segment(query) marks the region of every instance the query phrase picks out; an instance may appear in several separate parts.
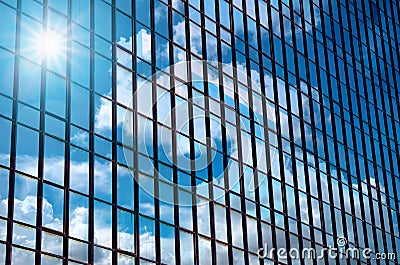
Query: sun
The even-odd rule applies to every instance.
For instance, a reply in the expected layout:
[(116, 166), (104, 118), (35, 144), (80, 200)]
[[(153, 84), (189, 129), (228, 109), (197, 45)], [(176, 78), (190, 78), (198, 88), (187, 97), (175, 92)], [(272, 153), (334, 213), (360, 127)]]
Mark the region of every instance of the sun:
[(56, 32), (51, 30), (46, 30), (48, 31), (43, 32), (37, 43), (37, 48), (41, 55), (43, 60), (44, 59), (57, 60), (58, 57), (62, 55), (62, 54), (66, 49), (63, 41), (64, 37), (60, 34)]

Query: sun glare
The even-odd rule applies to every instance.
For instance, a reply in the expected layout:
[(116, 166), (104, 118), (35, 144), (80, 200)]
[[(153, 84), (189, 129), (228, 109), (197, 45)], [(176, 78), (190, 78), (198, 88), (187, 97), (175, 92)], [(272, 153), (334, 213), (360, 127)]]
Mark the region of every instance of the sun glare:
[(38, 42), (38, 49), (40, 52), (42, 56), (42, 58), (53, 59), (57, 59), (65, 50), (64, 44), (62, 40), (63, 40), (63, 37), (59, 34), (53, 31), (49, 30), (45, 32), (44, 32), (41, 38)]

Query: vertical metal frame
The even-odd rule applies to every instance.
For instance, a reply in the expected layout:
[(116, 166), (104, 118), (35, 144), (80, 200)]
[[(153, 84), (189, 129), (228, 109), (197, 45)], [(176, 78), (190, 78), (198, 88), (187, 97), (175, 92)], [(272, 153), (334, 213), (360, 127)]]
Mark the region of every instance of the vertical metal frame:
[[(63, 265), (68, 265), (69, 249), (69, 220), (70, 216), (69, 211), (70, 210), (69, 203), (70, 193), (69, 195), (70, 183), (70, 155), (71, 119), (71, 63), (67, 63), (67, 69), (66, 75), (67, 79), (66, 86), (67, 90), (66, 101), (66, 115), (65, 138), (65, 149), (64, 156), (65, 154), (64, 163), (64, 196), (63, 229), (64, 234), (63, 239)], [(67, 61), (71, 61), (72, 49), (72, 33), (70, 25), (72, 24), (72, 0), (68, 0), (68, 17), (67, 24), (68, 22), (67, 35)]]
[[(41, 61), (41, 67), (40, 108), (40, 119), (39, 132), (38, 169), (37, 197), (37, 204), (36, 227), (36, 250), (35, 257), (36, 265), (40, 265), (41, 263), (42, 232), (42, 216), (43, 194), (43, 185), (44, 163), (44, 140), (45, 118), (45, 108), (46, 88), (47, 66), (47, 58), (42, 56)], [(47, 36), (48, 10), (48, 0), (43, 0), (43, 18), (42, 29)]]
[(16, 146), (18, 109), (19, 87), (19, 77), (20, 45), (21, 23), (21, 1), (23, 0), (18, 0), (17, 3), (16, 26), (15, 57), (14, 55), (14, 71), (13, 90), (13, 94), (14, 102), (13, 100), (12, 123), (11, 135), (10, 154), (10, 165), (9, 182), (8, 205), (8, 210), (7, 235), (6, 256), (5, 258), (6, 264), (11, 264), (12, 260), (12, 251), (13, 229), (14, 207), (15, 184), (15, 180), (16, 152)]
[(96, 0), (90, 0), (90, 102), (90, 106), (89, 133), (89, 195), (89, 214), (88, 235), (88, 239), (89, 243), (88, 248), (88, 263), (94, 263), (94, 128), (95, 122), (94, 81), (94, 70), (95, 42), (94, 37), (95, 27), (94, 12), (95, 8), (94, 5)]

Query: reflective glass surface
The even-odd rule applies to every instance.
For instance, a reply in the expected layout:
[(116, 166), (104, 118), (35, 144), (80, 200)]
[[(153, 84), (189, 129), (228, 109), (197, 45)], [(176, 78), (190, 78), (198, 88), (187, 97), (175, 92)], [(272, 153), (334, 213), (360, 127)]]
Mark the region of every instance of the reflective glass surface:
[[(340, 239), (345, 239), (347, 248), (370, 249), (372, 253), (400, 253), (399, 217), (400, 179), (398, 164), (400, 160), (399, 73), (400, 2), (393, 0), (206, 0), (7, 0), (0, 1), (0, 264), (308, 264), (314, 261), (280, 257), (276, 252), (267, 257), (260, 257), (260, 248), (291, 249), (339, 247)], [(345, 261), (324, 256), (317, 264), (327, 264)], [(348, 259), (351, 264), (370, 264), (370, 259)], [(398, 258), (385, 260), (390, 264), (399, 263)]]

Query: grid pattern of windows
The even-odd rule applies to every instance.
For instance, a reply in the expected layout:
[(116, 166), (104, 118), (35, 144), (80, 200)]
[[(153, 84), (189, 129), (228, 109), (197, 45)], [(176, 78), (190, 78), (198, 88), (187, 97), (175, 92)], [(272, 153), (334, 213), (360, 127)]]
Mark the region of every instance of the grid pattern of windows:
[[(267, 245), (276, 249), (337, 247), (337, 237), (346, 237), (349, 246), (361, 249), (370, 248), (373, 253), (400, 253), (400, 238), (398, 222), (400, 215), (400, 178), (398, 164), (400, 160), (400, 92), (399, 38), (400, 34), (400, 2), (393, 0), (133, 0), (1, 0), (0, 5), (0, 74), (0, 264), (273, 264), (304, 264), (303, 260), (281, 259), (276, 255), (260, 260), (257, 250)], [(171, 91), (154, 75), (172, 65), (200, 60), (202, 64), (187, 64), (184, 72), (166, 72)], [(125, 115), (132, 116), (134, 136), (131, 144), (123, 141)], [(169, 204), (149, 194), (140, 184), (146, 182), (154, 194), (168, 194), (176, 204)], [(207, 167), (188, 161), (202, 152), (206, 154)], [(313, 263), (324, 264), (337, 262), (326, 257)], [(219, 85), (207, 82), (216, 71)], [(160, 148), (162, 137), (167, 137), (167, 150)], [(192, 206), (180, 206), (180, 202), (187, 199), (194, 202)], [(208, 183), (208, 189), (195, 189), (198, 183)], [(360, 264), (372, 262), (362, 257), (359, 261), (348, 261)], [(240, 179), (236, 186), (228, 182), (235, 177)], [(131, 161), (127, 162), (126, 150), (132, 151)], [(202, 120), (194, 120), (195, 113), (201, 113)], [(180, 120), (189, 121), (178, 129)], [(398, 259), (384, 262), (396, 264)], [(217, 182), (215, 176), (223, 174)]]

